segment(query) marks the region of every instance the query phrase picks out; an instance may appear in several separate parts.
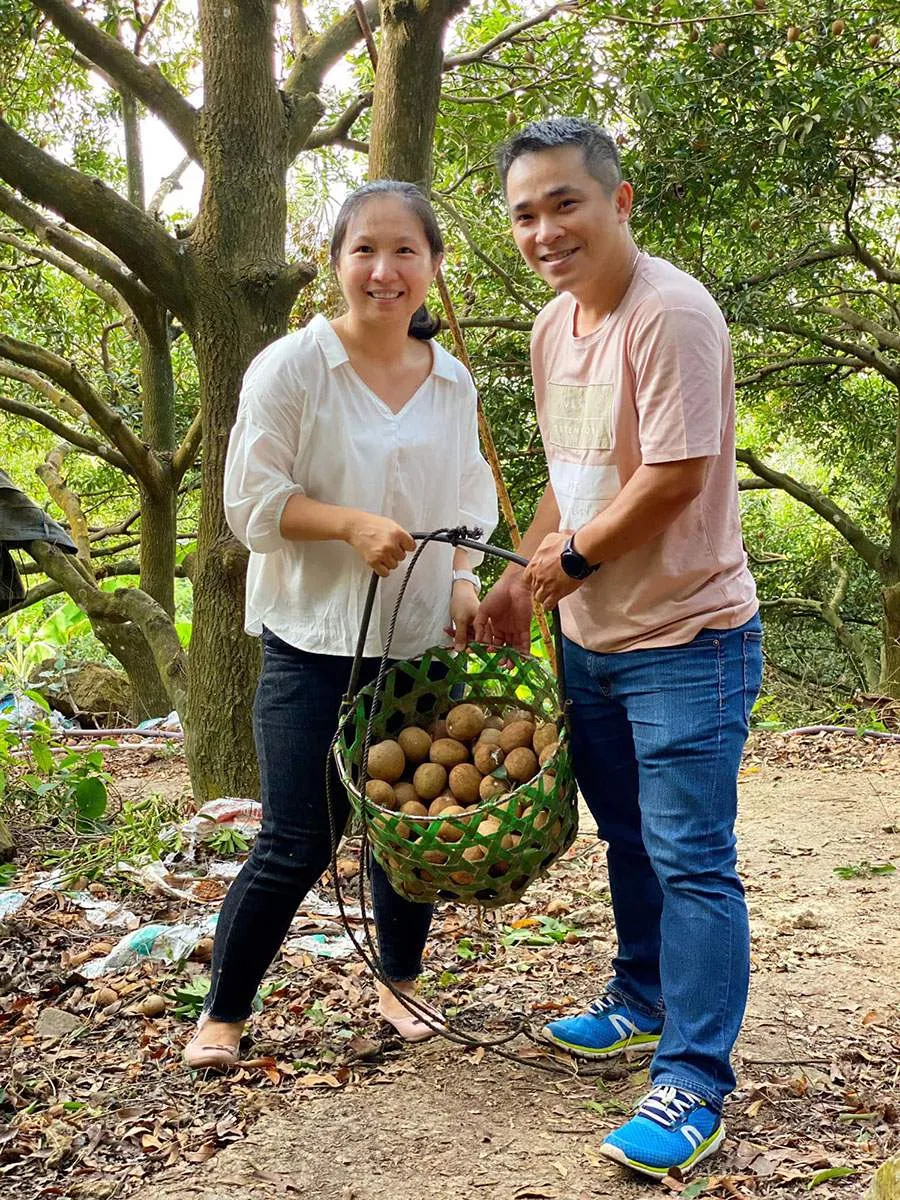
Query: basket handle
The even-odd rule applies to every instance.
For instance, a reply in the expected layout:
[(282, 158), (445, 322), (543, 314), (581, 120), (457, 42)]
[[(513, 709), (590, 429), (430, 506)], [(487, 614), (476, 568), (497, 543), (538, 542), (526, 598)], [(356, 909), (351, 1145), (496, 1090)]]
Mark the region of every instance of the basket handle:
[[(411, 536), (421, 543), (407, 570), (408, 578), (425, 543), (433, 541), (443, 542), (477, 551), (515, 563), (521, 566), (527, 566), (529, 560), (514, 552), (479, 541), (475, 535), (480, 535), (481, 530), (469, 530), (465, 526), (452, 529), (442, 529), (430, 533), (412, 532)], [(358, 689), (358, 682), (370, 621), (380, 576), (373, 572), (369, 586), (362, 616), (362, 622), (344, 703), (347, 707), (355, 700)], [(551, 612), (553, 637), (556, 654), (556, 678), (559, 709), (567, 720), (567, 699), (561, 624), (558, 608)], [(386, 664), (390, 652), (390, 635), (382, 657), (382, 665)], [(401, 600), (406, 580), (400, 594)]]

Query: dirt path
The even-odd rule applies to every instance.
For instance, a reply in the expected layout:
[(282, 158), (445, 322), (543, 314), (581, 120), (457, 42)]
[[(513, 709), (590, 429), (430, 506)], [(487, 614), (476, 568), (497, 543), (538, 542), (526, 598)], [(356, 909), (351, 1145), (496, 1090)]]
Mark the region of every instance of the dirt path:
[[(61, 1193), (44, 1163), (41, 1186), (4, 1195), (147, 1200), (252, 1200), (283, 1195), (335, 1200), (615, 1200), (662, 1193), (597, 1156), (597, 1143), (647, 1084), (642, 1063), (606, 1067), (601, 1073), (559, 1076), (438, 1042), (412, 1049), (389, 1039), (372, 1012), (369, 988), (357, 965), (287, 957), (275, 970), (287, 985), (265, 1005), (247, 1068), (229, 1080), (190, 1078), (176, 1061), (188, 1027), (170, 1017), (147, 1023), (128, 1016), (90, 1027), (75, 1047), (95, 1047), (95, 1069), (104, 1082), (91, 1145), (77, 1139), (59, 1159)], [(709, 1197), (800, 1197), (821, 1171), (844, 1166), (854, 1174), (816, 1184), (817, 1199), (862, 1197), (875, 1166), (900, 1148), (900, 995), (900, 874), (871, 875), (863, 864), (900, 863), (900, 751), (829, 741), (812, 769), (810, 752), (770, 738), (752, 748), (742, 776), (740, 837), (754, 935), (751, 998), (738, 1056), (739, 1091), (729, 1104), (726, 1148), (709, 1166)], [(467, 1029), (502, 1032), (516, 1010), (538, 1026), (552, 1000), (575, 1006), (599, 991), (612, 945), (601, 854), (586, 822), (571, 858), (528, 894), (526, 903), (474, 929), (467, 913), (442, 910), (428, 964), (433, 992)], [(540, 946), (510, 943), (510, 923), (517, 917), (540, 917), (550, 910), (583, 935), (577, 942)], [(27, 1056), (51, 1055), (58, 1080), (66, 1078), (65, 1050), (38, 1047), (33, 1041)], [(543, 1055), (533, 1043), (521, 1037), (513, 1045), (527, 1055)], [(20, 1006), (19, 1041), (27, 1040), (26, 1009)], [(839, 878), (834, 868), (852, 868), (852, 878)], [(11, 1051), (13, 1068), (25, 1049)]]

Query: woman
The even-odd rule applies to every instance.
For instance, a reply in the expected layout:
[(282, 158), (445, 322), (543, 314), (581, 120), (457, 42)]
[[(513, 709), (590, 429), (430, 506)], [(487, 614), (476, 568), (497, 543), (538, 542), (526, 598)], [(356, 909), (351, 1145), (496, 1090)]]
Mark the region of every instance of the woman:
[[(474, 382), (463, 366), (431, 340), (439, 327), (422, 306), (442, 260), (443, 243), (433, 210), (415, 186), (382, 180), (351, 193), (337, 215), (330, 258), (348, 307), (334, 322), (319, 314), (304, 329), (277, 340), (255, 359), (246, 374), (225, 468), (225, 509), (232, 531), (251, 551), (247, 580), (246, 629), (263, 639), (264, 660), (254, 708), (254, 729), (260, 767), (263, 822), (251, 854), (224, 901), (215, 937), (210, 991), (196, 1035), (184, 1052), (188, 1066), (226, 1069), (237, 1060), (239, 1042), (257, 987), (285, 937), (295, 911), (330, 859), (331, 838), (325, 794), (326, 762), (359, 633), (366, 590), (373, 569), (382, 579), (366, 642), (361, 683), (373, 679), (404, 572), (397, 569), (416, 544), (408, 532), (460, 525), (481, 527), (488, 537), (498, 517), (490, 470), (479, 453)], [(410, 577), (391, 648), (391, 657), (412, 658), (445, 639), (449, 619), (457, 649), (466, 646), (478, 603), (474, 555), (441, 543), (429, 543)], [(397, 991), (414, 994), (431, 917), (431, 907), (402, 900), (373, 861), (373, 905), (382, 965)], [(379, 1011), (407, 1040), (418, 1041), (432, 1031), (379, 982)], [(335, 778), (331, 789), (339, 833), (347, 820), (347, 799)]]

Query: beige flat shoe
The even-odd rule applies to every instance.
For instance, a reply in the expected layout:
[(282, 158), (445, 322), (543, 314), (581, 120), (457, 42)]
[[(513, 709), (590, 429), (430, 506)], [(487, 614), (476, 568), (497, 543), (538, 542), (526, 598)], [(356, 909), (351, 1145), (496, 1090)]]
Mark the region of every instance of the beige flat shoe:
[[(240, 1047), (240, 1038), (236, 1044), (221, 1043), (200, 1044), (196, 1035), (185, 1047), (182, 1054), (183, 1063), (191, 1070), (200, 1070), (207, 1069), (221, 1071), (227, 1071), (239, 1061)], [(197, 1029), (199, 1033), (207, 1022), (208, 1016), (204, 1013), (198, 1022)]]

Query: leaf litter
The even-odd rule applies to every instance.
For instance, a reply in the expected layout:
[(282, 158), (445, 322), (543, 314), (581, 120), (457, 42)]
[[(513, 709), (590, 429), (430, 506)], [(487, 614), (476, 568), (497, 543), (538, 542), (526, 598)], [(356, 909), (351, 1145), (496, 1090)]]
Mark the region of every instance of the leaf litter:
[[(403, 1170), (423, 1172), (408, 1194), (459, 1195), (451, 1170), (467, 1170), (465, 1194), (507, 1199), (642, 1196), (642, 1185), (598, 1155), (596, 1146), (647, 1086), (646, 1061), (581, 1065), (542, 1046), (535, 1036), (543, 1021), (592, 997), (602, 986), (614, 941), (603, 854), (587, 819), (569, 855), (516, 906), (483, 916), (445, 904), (437, 914), (426, 960), (425, 995), (441, 1006), (456, 1026), (479, 1036), (502, 1036), (524, 1020), (526, 1030), (505, 1048), (566, 1073), (556, 1077), (438, 1042), (417, 1051), (400, 1042), (380, 1020), (363, 964), (289, 947), (274, 964), (238, 1070), (226, 1077), (190, 1075), (179, 1055), (201, 1003), (209, 939), (182, 963), (140, 960), (99, 980), (84, 980), (78, 965), (110, 952), (120, 932), (90, 923), (83, 902), (57, 890), (35, 891), (0, 927), (0, 1188), (7, 1200), (136, 1196), (181, 1178), (221, 1155), (225, 1175), (212, 1181), (235, 1196), (295, 1194), (294, 1174), (247, 1168), (228, 1181), (231, 1159), (273, 1122), (295, 1120), (309, 1104), (325, 1118), (363, 1126), (357, 1151), (335, 1174), (332, 1196), (368, 1197), (365, 1171), (380, 1172), (367, 1157), (366, 1120), (374, 1102), (404, 1115), (415, 1092), (418, 1112), (433, 1088), (452, 1106), (454, 1091), (471, 1087), (497, 1130), (486, 1158), (443, 1170), (421, 1146)], [(900, 1150), (900, 1008), (897, 1001), (898, 949), (894, 944), (898, 881), (888, 876), (836, 878), (831, 859), (886, 862), (897, 858), (899, 748), (835, 735), (755, 735), (742, 768), (742, 864), (754, 928), (751, 1004), (737, 1058), (739, 1090), (728, 1105), (726, 1147), (701, 1178), (667, 1177), (666, 1190), (684, 1197), (859, 1197), (879, 1164)], [(190, 901), (109, 883), (87, 889), (99, 904), (124, 905), (143, 923), (203, 922), (220, 898), (194, 889)], [(514, 1098), (539, 1102), (540, 1137), (531, 1132), (531, 1155), (504, 1150), (502, 1133)], [(152, 789), (155, 761), (145, 755), (130, 765), (123, 751), (119, 788)], [(333, 919), (301, 909), (300, 932), (340, 933)], [(352, 894), (359, 850), (350, 841), (341, 853), (341, 872)], [(458, 1154), (465, 1159), (466, 1129), (458, 1125)], [(183, 788), (184, 780), (168, 760), (165, 774)], [(15, 876), (18, 888), (29, 880), (26, 863)]]

